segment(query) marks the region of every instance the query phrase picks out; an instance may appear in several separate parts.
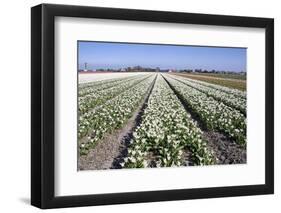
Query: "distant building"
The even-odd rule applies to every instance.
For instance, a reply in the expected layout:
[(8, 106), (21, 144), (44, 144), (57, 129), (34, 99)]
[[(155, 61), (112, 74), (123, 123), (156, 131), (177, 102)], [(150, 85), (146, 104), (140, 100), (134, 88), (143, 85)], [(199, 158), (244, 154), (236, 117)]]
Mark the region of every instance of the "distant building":
[(87, 64), (88, 63), (84, 63), (84, 72), (87, 72), (88, 71)]

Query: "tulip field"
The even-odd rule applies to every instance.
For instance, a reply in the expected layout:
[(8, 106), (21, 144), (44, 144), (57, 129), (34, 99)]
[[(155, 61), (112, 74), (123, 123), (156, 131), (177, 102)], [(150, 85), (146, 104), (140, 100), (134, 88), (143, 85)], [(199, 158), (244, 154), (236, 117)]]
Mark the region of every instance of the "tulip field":
[[(236, 89), (169, 73), (142, 73), (123, 73), (117, 74), (111, 79), (111, 73), (91, 74), (91, 80), (83, 78), (83, 82), (79, 82), (78, 93), (78, 170), (101, 169), (148, 168), (184, 166), (196, 166), (246, 163), (246, 155), (247, 139), (246, 135), (247, 125), (247, 110), (246, 91)], [(95, 80), (95, 75), (101, 76)]]

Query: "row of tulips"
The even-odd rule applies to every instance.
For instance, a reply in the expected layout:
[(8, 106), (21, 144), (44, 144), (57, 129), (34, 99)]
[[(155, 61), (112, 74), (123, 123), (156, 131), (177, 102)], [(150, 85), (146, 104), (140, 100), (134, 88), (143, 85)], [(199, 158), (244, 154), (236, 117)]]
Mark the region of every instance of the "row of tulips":
[(205, 124), (208, 129), (212, 130), (216, 130), (220, 131), (224, 133), (235, 140), (238, 144), (245, 145), (246, 143), (246, 117), (239, 111), (233, 108), (228, 106), (222, 102), (219, 101), (210, 96), (205, 93), (191, 87), (173, 78), (168, 75), (164, 75), (165, 78), (178, 94), (185, 102), (191, 109), (194, 112), (198, 115), (201, 121)]
[(78, 97), (79, 109), (79, 113), (81, 114), (85, 113), (90, 110), (97, 106), (101, 105), (107, 101), (113, 98), (123, 92), (124, 92), (139, 83), (148, 78), (149, 78), (150, 75), (142, 75), (144, 76), (133, 77), (135, 78), (125, 80), (117, 84), (106, 89), (96, 91), (86, 95), (82, 97)]
[(144, 98), (152, 84), (155, 78), (155, 75), (150, 75), (149, 77), (122, 93), (108, 101), (99, 107), (87, 112), (80, 115), (79, 117), (78, 134), (80, 150), (81, 155), (88, 153), (89, 149), (94, 147), (98, 141), (104, 137), (106, 133), (111, 133), (116, 129), (121, 128), (132, 115), (136, 109), (140, 104)]
[(78, 95), (80, 97), (82, 97), (88, 94), (107, 89), (112, 87), (117, 86), (121, 83), (132, 80), (140, 76), (141, 75), (136, 75), (138, 76), (121, 77), (123, 78), (110, 79), (106, 80), (96, 81), (88, 83), (79, 84), (79, 88)]
[[(203, 92), (219, 101), (220, 101), (229, 106), (239, 110), (240, 111), (244, 114), (246, 115), (246, 99), (243, 97), (236, 94), (236, 90), (234, 90), (230, 93), (220, 89), (221, 87), (219, 88), (207, 86), (190, 79), (179, 76), (171, 75), (168, 76), (172, 78), (173, 78), (189, 86), (202, 92)], [(232, 89), (227, 89), (230, 90)]]
[(212, 88), (224, 92), (235, 95), (236, 96), (246, 99), (247, 94), (246, 91), (240, 91), (242, 90), (227, 87), (216, 84), (209, 83), (204, 81), (197, 80), (189, 78), (188, 79), (188, 80), (198, 84)]
[[(215, 160), (210, 150), (207, 149), (206, 143), (202, 138), (202, 133), (196, 123), (186, 111), (180, 101), (161, 75), (159, 73), (143, 115), (141, 124), (136, 129), (133, 134), (133, 138), (130, 143), (128, 150), (128, 155), (121, 164), (122, 167), (128, 168), (151, 167), (166, 167), (188, 165), (191, 163), (195, 165), (205, 165), (212, 164)], [(191, 155), (188, 160), (184, 158), (184, 154), (185, 150), (189, 150)]]

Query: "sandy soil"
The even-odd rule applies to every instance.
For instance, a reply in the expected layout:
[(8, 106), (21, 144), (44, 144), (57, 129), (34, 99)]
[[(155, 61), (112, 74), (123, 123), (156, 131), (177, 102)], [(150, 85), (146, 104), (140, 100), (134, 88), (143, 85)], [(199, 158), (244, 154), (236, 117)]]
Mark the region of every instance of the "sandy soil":
[(217, 132), (205, 131), (204, 130), (203, 137), (208, 143), (208, 147), (213, 151), (215, 156), (217, 160), (216, 164), (239, 164), (246, 163), (247, 160), (246, 149), (235, 143), (222, 134)]

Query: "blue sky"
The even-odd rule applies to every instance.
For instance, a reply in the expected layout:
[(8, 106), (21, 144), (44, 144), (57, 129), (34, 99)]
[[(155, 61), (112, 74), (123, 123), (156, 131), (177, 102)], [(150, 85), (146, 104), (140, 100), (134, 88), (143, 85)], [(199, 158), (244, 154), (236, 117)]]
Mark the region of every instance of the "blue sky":
[(126, 43), (94, 42), (90, 42), (78, 41), (78, 56), (79, 69), (84, 69), (84, 63), (87, 62), (89, 69), (105, 68), (124, 68), (130, 66), (135, 66), (139, 65), (145, 67), (149, 67), (153, 68), (158, 67), (162, 69), (198, 69), (234, 71), (238, 72), (242, 71), (246, 71), (246, 48), (230, 48), (210, 47), (190, 46), (168, 45), (158, 45)]

